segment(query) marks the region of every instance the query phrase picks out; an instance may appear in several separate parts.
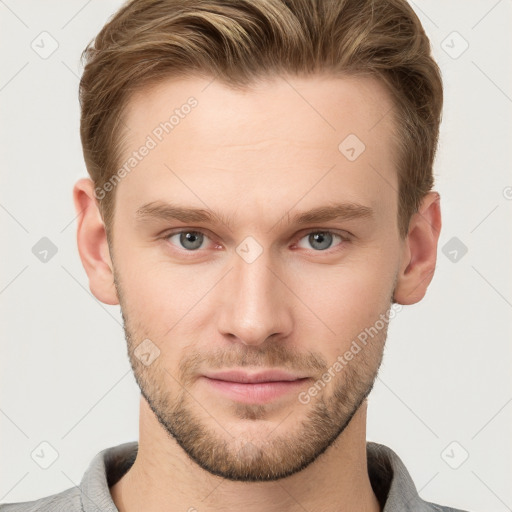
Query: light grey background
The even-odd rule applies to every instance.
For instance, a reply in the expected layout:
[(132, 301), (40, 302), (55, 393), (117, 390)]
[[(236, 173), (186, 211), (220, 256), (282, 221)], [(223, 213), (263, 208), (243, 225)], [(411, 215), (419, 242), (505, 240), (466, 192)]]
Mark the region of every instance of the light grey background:
[[(139, 394), (127, 358), (119, 308), (100, 303), (90, 293), (76, 247), (76, 224), (71, 192), (76, 179), (87, 176), (80, 148), (77, 88), (81, 69), (79, 61), (80, 52), (122, 2), (111, 0), (26, 1), (0, 0), (0, 61), (1, 153), (0, 218), (3, 250), (0, 273), (1, 341), (1, 438), (0, 503), (33, 500), (78, 484), (93, 455), (106, 447), (137, 439)], [(511, 226), (512, 199), (511, 150), (511, 63), (512, 0), (419, 0), (412, 4), (423, 22), (444, 77), (445, 105), (440, 147), (436, 164), (436, 188), (442, 196), (443, 227), (436, 275), (424, 301), (404, 309), (391, 324), (382, 370), (369, 400), (368, 439), (389, 445), (404, 460), (423, 499), (474, 511), (512, 511), (512, 451), (511, 322), (512, 292), (510, 263), (512, 259)], [(31, 250), (42, 237), (50, 238), (58, 252), (44, 264)], [(41, 452), (41, 442), (48, 442), (58, 453), (58, 458), (45, 470), (30, 455)], [(40, 54), (51, 50), (54, 39), (59, 46), (50, 56)], [(42, 444), (48, 459), (52, 450)], [(468, 247), (463, 256), (459, 244)]]

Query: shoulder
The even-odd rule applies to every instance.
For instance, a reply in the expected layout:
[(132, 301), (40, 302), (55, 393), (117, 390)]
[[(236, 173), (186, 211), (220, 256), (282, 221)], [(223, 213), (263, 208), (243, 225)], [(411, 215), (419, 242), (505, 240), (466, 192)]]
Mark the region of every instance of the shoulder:
[(430, 512), (469, 512), (469, 511), (461, 509), (444, 506), (438, 504), (425, 501), (423, 501), (424, 506), (424, 510)]
[(118, 512), (108, 488), (119, 479), (129, 468), (135, 460), (138, 448), (138, 442), (134, 441), (105, 449), (95, 455), (84, 474), (79, 485), (67, 489), (55, 494), (35, 500), (16, 503), (6, 503), (0, 504), (0, 512), (96, 512), (100, 510), (106, 512)]
[(384, 512), (389, 512), (397, 510), (420, 512), (469, 512), (465, 510), (453, 508), (426, 501), (420, 497), (410, 474), (398, 454), (385, 445), (369, 441), (367, 441), (367, 453), (368, 471), (371, 484)]
[(37, 500), (17, 503), (6, 503), (0, 504), (0, 512), (82, 512), (81, 496), (80, 490), (76, 487), (72, 487), (61, 492)]

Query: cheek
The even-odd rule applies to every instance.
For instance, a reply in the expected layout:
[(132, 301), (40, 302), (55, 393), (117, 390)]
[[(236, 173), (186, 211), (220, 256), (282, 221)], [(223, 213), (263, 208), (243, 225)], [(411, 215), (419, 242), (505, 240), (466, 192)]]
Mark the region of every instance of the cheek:
[(367, 260), (364, 264), (356, 265), (347, 265), (343, 263), (322, 268), (317, 265), (301, 269), (300, 280), (297, 275), (297, 293), (311, 309), (321, 317), (326, 317), (339, 324), (345, 323), (347, 319), (352, 319), (349, 325), (353, 323), (358, 319), (371, 319), (375, 314), (379, 314), (382, 308), (389, 305), (394, 274), (381, 262)]
[(297, 293), (313, 313), (310, 320), (304, 318), (311, 315), (308, 308), (299, 308), (301, 318), (297, 318), (297, 324), (310, 331), (299, 334), (301, 338), (317, 337), (322, 333), (322, 349), (328, 361), (334, 361), (338, 355), (349, 349), (351, 342), (367, 329), (371, 327), (390, 306), (394, 275), (390, 256), (387, 263), (377, 256), (359, 261), (327, 267), (313, 266), (301, 270), (301, 278), (295, 282), (301, 283)]
[(192, 265), (180, 265), (172, 264), (160, 258), (150, 258), (150, 250), (141, 250), (138, 256), (134, 250), (124, 259), (120, 270), (123, 295), (123, 306), (132, 324), (140, 326), (148, 337), (168, 343), (171, 339), (174, 347), (180, 338), (190, 339), (186, 334), (198, 329), (204, 322), (203, 314), (206, 301), (202, 300), (212, 291), (212, 287), (219, 279), (218, 272), (211, 267), (206, 266), (201, 269)]

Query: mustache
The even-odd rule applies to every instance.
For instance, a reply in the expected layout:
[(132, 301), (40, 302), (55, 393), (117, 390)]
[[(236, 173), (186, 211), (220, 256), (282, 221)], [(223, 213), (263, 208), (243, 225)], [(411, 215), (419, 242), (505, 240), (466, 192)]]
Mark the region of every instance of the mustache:
[(323, 372), (327, 367), (327, 363), (321, 354), (316, 352), (299, 352), (278, 342), (273, 342), (266, 346), (250, 347), (239, 345), (234, 345), (228, 349), (220, 348), (208, 352), (198, 351), (186, 356), (179, 364), (179, 373), (183, 381), (187, 381), (202, 370), (223, 369), (246, 367), (276, 368), (294, 370), (300, 372)]

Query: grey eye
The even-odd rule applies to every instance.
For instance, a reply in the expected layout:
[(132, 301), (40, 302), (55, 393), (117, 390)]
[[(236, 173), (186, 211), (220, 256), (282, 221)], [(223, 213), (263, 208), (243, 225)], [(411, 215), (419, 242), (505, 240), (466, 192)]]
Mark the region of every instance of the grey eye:
[[(336, 237), (341, 240), (343, 240), (341, 236), (327, 231), (315, 231), (317, 232), (312, 232), (305, 236), (302, 240), (307, 239), (308, 244), (316, 250), (322, 251), (328, 249), (332, 246), (334, 238)], [(299, 244), (300, 247), (300, 241)]]
[(182, 232), (172, 234), (168, 237), (171, 242), (173, 237), (179, 237), (179, 247), (192, 251), (200, 248), (204, 240), (205, 236), (204, 234), (196, 231), (180, 231)]

